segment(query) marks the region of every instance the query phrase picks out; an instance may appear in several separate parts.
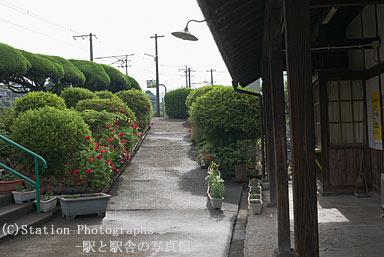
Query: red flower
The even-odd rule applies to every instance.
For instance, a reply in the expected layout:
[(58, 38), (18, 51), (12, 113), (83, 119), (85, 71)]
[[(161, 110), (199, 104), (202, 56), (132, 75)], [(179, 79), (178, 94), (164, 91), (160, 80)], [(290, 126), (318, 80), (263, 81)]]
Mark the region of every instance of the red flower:
[(151, 123), (152, 126), (154, 123)]
[(74, 170), (73, 173), (77, 175), (79, 175), (79, 170)]
[(105, 161), (105, 164), (109, 164), (109, 161)]
[(113, 136), (114, 135), (111, 131), (110, 135)]
[(52, 187), (50, 186), (48, 186), (47, 190), (50, 191), (52, 190)]
[(211, 160), (213, 158), (206, 157), (206, 160)]
[(86, 138), (88, 141), (91, 137), (92, 136), (86, 136)]
[(32, 180), (35, 181), (36, 179), (35, 175), (34, 174)]
[(138, 118), (139, 119), (141, 119), (140, 115)]
[(148, 109), (147, 107), (146, 111), (150, 111), (149, 107)]
[(113, 140), (109, 138), (108, 140), (107, 138), (107, 142), (113, 142)]
[(89, 158), (90, 163), (91, 162), (95, 160), (93, 158)]
[(116, 140), (118, 140), (118, 138), (116, 137), (113, 138)]
[(110, 99), (111, 102), (114, 100)]
[(191, 129), (187, 130), (190, 132), (191, 132)]
[(112, 169), (114, 171), (117, 169), (113, 166)]
[(203, 153), (206, 153), (208, 151), (204, 150)]
[(119, 169), (115, 170), (118, 172), (119, 172)]
[(97, 159), (100, 159), (98, 160), (102, 159), (102, 156), (97, 156)]
[(108, 150), (104, 150), (105, 153), (108, 153)]
[(89, 175), (91, 173), (91, 169), (87, 169), (86, 171)]
[(104, 153), (103, 149), (102, 151), (101, 149), (100, 153)]
[(121, 109), (120, 112), (123, 113), (124, 113), (124, 110)]

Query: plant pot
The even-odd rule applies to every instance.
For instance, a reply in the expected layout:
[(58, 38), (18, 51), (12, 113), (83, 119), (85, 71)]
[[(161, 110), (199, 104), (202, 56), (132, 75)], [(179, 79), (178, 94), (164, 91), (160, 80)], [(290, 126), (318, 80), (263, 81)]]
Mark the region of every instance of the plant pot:
[(12, 191), (13, 196), (15, 203), (23, 203), (23, 202), (31, 200), (36, 199), (36, 190), (32, 190), (28, 191), (19, 191), (21, 192), (16, 191)]
[(108, 199), (112, 196), (102, 193), (98, 193), (96, 194), (89, 194), (67, 195), (63, 195), (59, 197), (60, 201), (62, 216), (68, 219), (74, 219), (77, 215), (96, 214), (100, 216), (100, 217), (104, 217), (106, 212), (107, 205)]
[(255, 186), (260, 186), (260, 182), (258, 179), (258, 182), (254, 185), (253, 186), (250, 179), (248, 185), (248, 186), (250, 190)]
[(235, 165), (235, 176), (236, 180), (244, 180), (248, 178), (247, 169), (246, 164), (242, 164), (238, 165)]
[(0, 183), (0, 193), (9, 193), (16, 190), (17, 186), (24, 181), (21, 179), (19, 180), (5, 181), (1, 180)]
[(47, 212), (55, 208), (57, 204), (57, 197), (55, 196), (50, 198), (49, 199), (44, 201), (42, 200), (40, 200), (40, 210), (43, 212)]
[(224, 198), (212, 198), (210, 194), (208, 192), (208, 196), (210, 200), (211, 206), (215, 209), (220, 209), (221, 211), (221, 208)]
[(269, 182), (267, 181), (263, 182), (261, 182), (261, 187), (262, 185), (263, 190), (269, 190)]
[(261, 199), (249, 199), (248, 202), (250, 207), (253, 214), (260, 214), (262, 210), (263, 202)]

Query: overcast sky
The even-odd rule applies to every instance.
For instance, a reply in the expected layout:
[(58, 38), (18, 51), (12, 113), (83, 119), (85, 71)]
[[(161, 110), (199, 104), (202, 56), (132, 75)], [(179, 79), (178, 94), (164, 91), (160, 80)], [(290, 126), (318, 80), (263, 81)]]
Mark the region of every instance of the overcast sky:
[[(210, 73), (206, 70), (215, 69), (214, 76), (215, 84), (230, 85), (231, 79), (206, 23), (189, 23), (189, 31), (200, 39), (196, 42), (186, 41), (173, 37), (170, 32), (182, 30), (190, 19), (202, 20), (203, 16), (196, 0), (111, 0), (107, 1), (75, 0), (58, 1), (46, 0), (0, 0), (0, 42), (34, 53), (61, 56), (68, 59), (82, 59), (89, 60), (89, 40), (73, 39), (73, 36), (94, 33), (98, 39), (93, 41), (94, 57), (102, 57), (115, 55), (132, 54), (128, 74), (138, 80), (144, 90), (146, 86), (146, 80), (155, 79), (155, 65), (154, 58), (149, 56), (155, 54), (155, 42), (150, 37), (156, 34), (166, 36), (158, 39), (160, 83), (165, 84), (169, 90), (185, 86), (185, 78), (181, 70), (187, 65), (193, 69), (191, 81), (193, 87), (200, 87), (210, 83)], [(115, 59), (94, 60), (101, 63), (112, 64)], [(125, 68), (114, 66), (124, 72)]]

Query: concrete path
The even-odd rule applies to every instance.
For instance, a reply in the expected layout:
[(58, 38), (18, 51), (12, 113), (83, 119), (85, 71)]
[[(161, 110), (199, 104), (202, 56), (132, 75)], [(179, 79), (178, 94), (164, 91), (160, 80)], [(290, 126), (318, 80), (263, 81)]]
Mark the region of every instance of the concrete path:
[(3, 243), (0, 247), (0, 255), (5, 252), (7, 257), (22, 256), (37, 257), (66, 256), (185, 256), (218, 257), (227, 256), (241, 192), (241, 186), (227, 182), (227, 194), (223, 207), (223, 211), (212, 210), (206, 196), (206, 170), (202, 170), (198, 167), (193, 154), (193, 147), (189, 142), (187, 125), (185, 121), (155, 118), (153, 127), (136, 156), (110, 192), (113, 196), (110, 200), (106, 217), (102, 219), (95, 216), (81, 216), (72, 221), (58, 218), (44, 226), (47, 230), (45, 235), (28, 235)]

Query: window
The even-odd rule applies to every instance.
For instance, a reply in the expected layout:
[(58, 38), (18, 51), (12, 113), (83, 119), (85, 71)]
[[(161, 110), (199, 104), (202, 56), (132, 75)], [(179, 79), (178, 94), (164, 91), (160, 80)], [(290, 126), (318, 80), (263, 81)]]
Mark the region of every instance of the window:
[(330, 145), (341, 144), (364, 144), (367, 142), (366, 123), (364, 99), (364, 82), (361, 80), (341, 80), (339, 81), (328, 81), (327, 86), (328, 107), (329, 141)]

